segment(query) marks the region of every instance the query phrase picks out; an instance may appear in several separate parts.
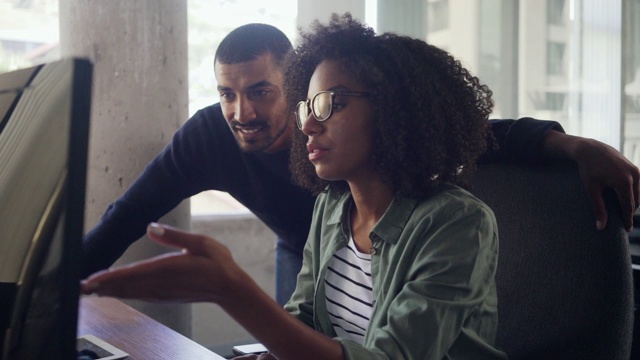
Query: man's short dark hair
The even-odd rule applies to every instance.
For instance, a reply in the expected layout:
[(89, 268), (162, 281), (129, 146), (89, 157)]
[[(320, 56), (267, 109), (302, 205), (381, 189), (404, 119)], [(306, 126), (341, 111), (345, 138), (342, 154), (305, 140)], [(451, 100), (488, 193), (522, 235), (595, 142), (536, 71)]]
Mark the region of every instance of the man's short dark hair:
[(253, 23), (241, 26), (230, 32), (221, 42), (216, 52), (214, 61), (224, 64), (234, 64), (253, 60), (262, 55), (268, 53), (272, 54), (277, 64), (281, 65), (285, 56), (292, 48), (292, 44), (285, 34), (274, 26), (258, 23)]

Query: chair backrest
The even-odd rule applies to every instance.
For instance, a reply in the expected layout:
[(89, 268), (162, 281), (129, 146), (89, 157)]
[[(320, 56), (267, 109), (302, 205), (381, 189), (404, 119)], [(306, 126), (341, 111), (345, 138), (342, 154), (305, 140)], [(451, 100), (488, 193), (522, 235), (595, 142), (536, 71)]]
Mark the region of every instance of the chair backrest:
[(607, 194), (609, 217), (607, 228), (602, 231), (596, 230), (594, 216), (576, 166), (568, 162), (545, 166), (524, 167), (511, 164), (493, 164), (480, 166), (472, 181), (472, 192), (492, 208), (497, 218), (500, 245), (499, 262), (496, 278), (499, 305), (498, 345), (513, 359), (615, 359), (628, 360), (630, 355), (633, 318), (633, 293), (632, 274), (627, 235), (620, 218), (614, 194)]

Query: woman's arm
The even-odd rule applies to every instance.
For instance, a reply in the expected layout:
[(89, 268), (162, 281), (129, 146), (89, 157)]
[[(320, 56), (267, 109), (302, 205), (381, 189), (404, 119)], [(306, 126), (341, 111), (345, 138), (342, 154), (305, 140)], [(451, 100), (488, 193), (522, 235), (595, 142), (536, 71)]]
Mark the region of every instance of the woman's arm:
[(344, 359), (340, 343), (314, 330), (287, 312), (265, 293), (258, 286), (237, 264), (226, 247), (218, 242), (205, 236), (186, 232), (153, 223), (148, 230), (148, 235), (162, 244), (174, 247), (182, 248), (182, 252), (157, 257), (112, 270), (107, 270), (93, 275), (83, 282), (82, 289), (84, 293), (161, 302), (213, 302), (218, 304), (231, 316), (261, 342), (280, 360), (293, 359)]

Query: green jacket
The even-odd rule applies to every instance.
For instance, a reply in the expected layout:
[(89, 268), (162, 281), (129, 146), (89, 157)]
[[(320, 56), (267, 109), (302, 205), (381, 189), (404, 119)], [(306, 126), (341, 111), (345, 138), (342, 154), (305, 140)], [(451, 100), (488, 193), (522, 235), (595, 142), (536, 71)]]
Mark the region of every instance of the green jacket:
[(286, 309), (306, 324), (342, 343), (346, 359), (505, 359), (505, 355), (495, 348), (497, 321), (497, 298), (494, 278), (498, 256), (498, 235), (495, 217), (490, 208), (465, 190), (452, 186), (443, 186), (441, 191), (421, 202), (406, 198), (396, 198), (376, 225), (370, 235), (375, 250), (371, 266), (375, 305), (363, 346), (342, 338), (337, 338), (326, 310), (324, 279), (328, 261), (337, 250), (346, 246), (348, 239), (348, 207), (351, 200), (351, 193), (337, 194), (330, 190), (317, 198), (309, 236), (304, 252), (304, 262), (297, 281), (297, 287)]

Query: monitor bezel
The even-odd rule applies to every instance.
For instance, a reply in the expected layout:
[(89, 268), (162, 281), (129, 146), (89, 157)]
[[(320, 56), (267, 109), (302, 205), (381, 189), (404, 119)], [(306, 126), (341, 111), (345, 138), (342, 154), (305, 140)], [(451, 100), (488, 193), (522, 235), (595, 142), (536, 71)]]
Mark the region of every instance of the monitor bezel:
[[(93, 66), (89, 60), (76, 58), (55, 61), (59, 62), (70, 62), (71, 72), (71, 94), (66, 179), (60, 181), (57, 191), (58, 199), (50, 200), (47, 210), (56, 215), (63, 205), (62, 248), (60, 271), (59, 323), (56, 327), (60, 342), (57, 347), (61, 352), (53, 357), (68, 358), (75, 358), (79, 299), (80, 293), (79, 287), (80, 277), (79, 260), (81, 251), (84, 222), (84, 216), (90, 116), (91, 94)], [(29, 335), (22, 333), (35, 288), (34, 283), (49, 249), (50, 241), (46, 241), (34, 248), (24, 263), (20, 279), (15, 288), (11, 305), (11, 313), (7, 316), (8, 320), (7, 329), (2, 329), (4, 337), (0, 339), (4, 344), (0, 347), (2, 358), (11, 359), (20, 356), (23, 339)], [(32, 70), (32, 74), (24, 84), (22, 89), (18, 88), (0, 89), (0, 92), (14, 91), (17, 95), (7, 113), (11, 113), (20, 100), (21, 91), (34, 85), (30, 83), (42, 69), (56, 62), (51, 62), (30, 68), (4, 74), (0, 74), (0, 83), (3, 78), (11, 80), (10, 77), (21, 71), (25, 74)], [(46, 239), (56, 228), (57, 224), (44, 222), (37, 233)], [(3, 128), (10, 116), (6, 116), (0, 121)]]

